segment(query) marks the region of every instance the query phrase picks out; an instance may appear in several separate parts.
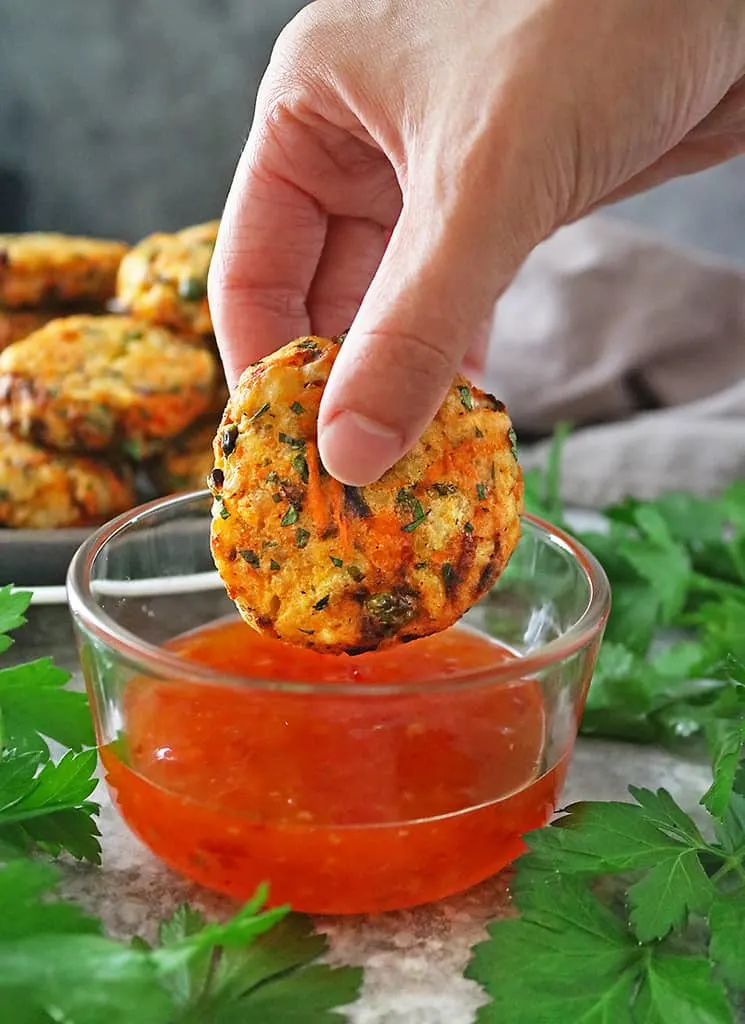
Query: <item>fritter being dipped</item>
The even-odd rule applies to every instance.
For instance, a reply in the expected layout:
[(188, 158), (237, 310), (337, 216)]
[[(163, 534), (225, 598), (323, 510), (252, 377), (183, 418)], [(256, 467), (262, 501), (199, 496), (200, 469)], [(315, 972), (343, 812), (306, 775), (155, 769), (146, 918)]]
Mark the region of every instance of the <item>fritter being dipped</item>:
[(519, 539), (523, 488), (510, 420), (502, 403), (457, 377), (435, 418), (413, 449), (377, 482), (361, 488), (345, 487), (329, 476), (320, 462), (317, 446), (317, 418), (323, 389), (339, 349), (339, 341), (308, 337), (297, 340), (247, 369), (230, 399), (214, 445), (215, 465), (209, 481), (214, 498), (211, 542), (214, 559), (229, 594), (245, 620), (262, 633), (323, 652), (356, 654), (429, 635), (450, 626), (487, 592), (504, 569)]

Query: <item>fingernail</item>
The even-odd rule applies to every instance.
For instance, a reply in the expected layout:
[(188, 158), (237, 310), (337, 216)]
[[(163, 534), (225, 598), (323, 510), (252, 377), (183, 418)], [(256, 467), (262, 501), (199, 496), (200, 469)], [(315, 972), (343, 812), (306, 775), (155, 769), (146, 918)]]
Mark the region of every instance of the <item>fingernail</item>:
[(404, 439), (398, 431), (353, 411), (343, 411), (321, 429), (319, 436), (319, 451), (324, 465), (330, 474), (343, 483), (354, 486), (364, 486), (377, 480), (403, 455)]

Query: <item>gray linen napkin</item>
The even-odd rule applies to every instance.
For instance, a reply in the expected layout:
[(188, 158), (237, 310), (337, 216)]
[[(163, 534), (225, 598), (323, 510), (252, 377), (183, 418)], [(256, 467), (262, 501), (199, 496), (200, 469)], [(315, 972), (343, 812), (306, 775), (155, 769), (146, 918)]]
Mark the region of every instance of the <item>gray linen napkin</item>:
[[(627, 495), (648, 499), (669, 490), (688, 490), (703, 494), (717, 493), (733, 479), (745, 478), (745, 269), (697, 252), (675, 248), (611, 219), (595, 216), (561, 230), (532, 254), (499, 305), (494, 318), (484, 377), (486, 387), (506, 402), (520, 437), (548, 435), (557, 421), (568, 420), (576, 427), (564, 450), (562, 471), (565, 501), (597, 508)], [(526, 468), (544, 463), (549, 442), (521, 446), (521, 461)]]

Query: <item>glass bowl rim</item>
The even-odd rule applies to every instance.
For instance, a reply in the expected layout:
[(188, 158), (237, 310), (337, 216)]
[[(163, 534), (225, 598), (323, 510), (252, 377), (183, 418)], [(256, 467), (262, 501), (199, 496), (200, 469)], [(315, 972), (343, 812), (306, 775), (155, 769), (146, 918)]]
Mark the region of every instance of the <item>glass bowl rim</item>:
[(232, 675), (189, 660), (143, 640), (135, 633), (123, 628), (96, 603), (91, 586), (91, 568), (96, 558), (108, 543), (127, 530), (165, 510), (178, 510), (210, 497), (207, 489), (158, 498), (136, 507), (103, 524), (82, 543), (71, 560), (66, 581), (68, 603), (74, 622), (115, 652), (119, 659), (135, 664), (144, 674), (160, 679), (224, 687), (304, 693), (315, 692), (326, 695), (391, 696), (415, 692), (435, 693), (457, 688), (516, 683), (564, 661), (591, 643), (604, 628), (610, 611), (611, 594), (609, 581), (600, 563), (581, 543), (559, 528), (531, 514), (523, 513), (521, 519), (543, 535), (544, 540), (568, 554), (579, 567), (589, 587), (589, 597), (583, 610), (564, 633), (514, 661), (500, 662), (491, 667), (469, 670), (446, 677), (442, 681), (395, 684), (351, 683), (321, 683), (264, 679), (254, 676)]

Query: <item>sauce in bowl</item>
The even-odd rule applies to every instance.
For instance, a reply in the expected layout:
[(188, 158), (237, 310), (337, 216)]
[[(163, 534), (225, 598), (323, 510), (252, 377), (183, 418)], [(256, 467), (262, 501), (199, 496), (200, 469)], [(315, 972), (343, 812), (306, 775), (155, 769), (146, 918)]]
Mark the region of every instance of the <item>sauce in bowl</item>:
[[(312, 913), (359, 913), (401, 909), (456, 893), (492, 875), (524, 851), (521, 834), (545, 824), (553, 812), (566, 772), (570, 749), (545, 765), (545, 710), (539, 683), (519, 677), (519, 658), (484, 635), (459, 626), (408, 645), (353, 658), (316, 654), (262, 637), (237, 619), (203, 628), (168, 645), (183, 657), (234, 675), (249, 675), (265, 681), (308, 681), (312, 693), (135, 678), (127, 687), (122, 704), (123, 726), (121, 738), (101, 751), (108, 779), (124, 818), (154, 853), (180, 873), (213, 889), (245, 901), (264, 880), (270, 884), (271, 901)], [(466, 672), (502, 665), (507, 658), (517, 663), (514, 683), (460, 686), (455, 680)], [(354, 683), (384, 685), (417, 684), (417, 689), (383, 695), (353, 694)], [(430, 687), (454, 679), (449, 690)]]

